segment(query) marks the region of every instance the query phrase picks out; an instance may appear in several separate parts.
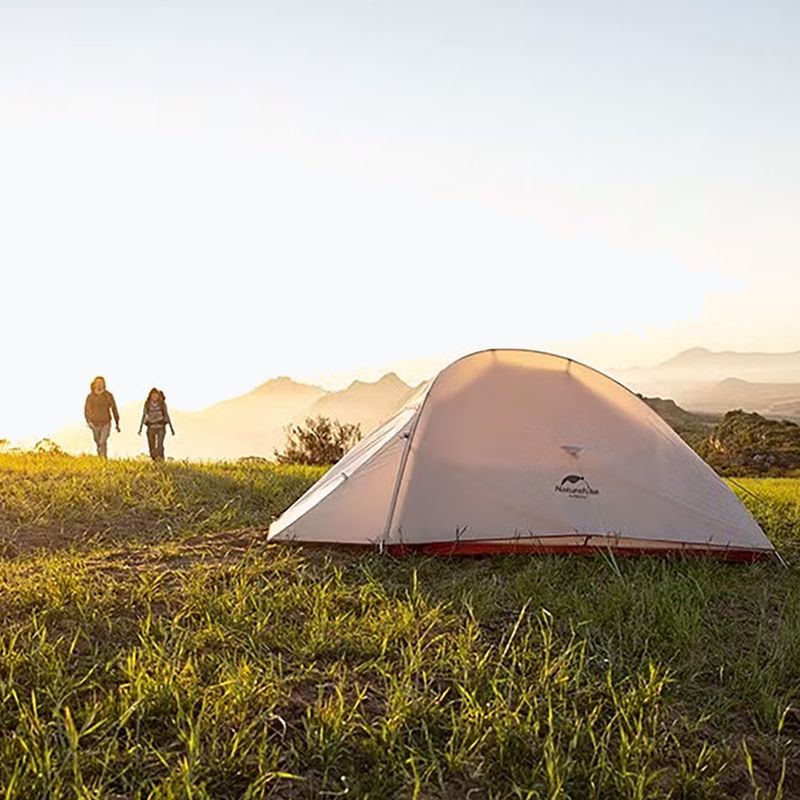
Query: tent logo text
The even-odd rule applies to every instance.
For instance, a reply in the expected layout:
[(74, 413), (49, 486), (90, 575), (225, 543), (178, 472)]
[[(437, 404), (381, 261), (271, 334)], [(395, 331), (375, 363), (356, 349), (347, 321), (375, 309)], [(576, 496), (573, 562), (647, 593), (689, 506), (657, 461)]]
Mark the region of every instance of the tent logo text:
[(559, 484), (555, 485), (555, 492), (565, 494), (571, 498), (582, 499), (599, 494), (599, 490), (592, 487), (584, 477), (580, 475), (571, 474), (564, 477)]

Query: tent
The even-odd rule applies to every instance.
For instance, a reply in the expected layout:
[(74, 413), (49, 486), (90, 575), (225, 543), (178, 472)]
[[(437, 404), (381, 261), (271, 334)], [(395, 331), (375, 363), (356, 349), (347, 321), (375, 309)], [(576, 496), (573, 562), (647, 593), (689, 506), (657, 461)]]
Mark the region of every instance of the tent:
[(608, 376), (565, 357), (523, 350), (488, 350), (466, 356), (445, 368), (415, 399), (381, 427), (370, 433), (271, 526), (268, 540), (369, 545), (391, 553), (410, 552), (482, 554), (507, 552), (572, 553), (610, 550), (619, 554), (678, 553), (748, 561), (771, 556), (775, 551), (762, 530), (733, 493), (654, 411), (634, 394)]

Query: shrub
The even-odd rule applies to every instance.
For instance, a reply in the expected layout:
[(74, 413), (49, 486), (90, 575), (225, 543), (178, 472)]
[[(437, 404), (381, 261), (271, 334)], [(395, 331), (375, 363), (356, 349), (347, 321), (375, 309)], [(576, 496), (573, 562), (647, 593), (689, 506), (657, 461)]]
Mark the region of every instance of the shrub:
[(43, 438), (36, 443), (33, 448), (33, 453), (55, 455), (65, 455), (64, 450), (54, 441), (48, 438)]
[(304, 425), (288, 425), (286, 443), (283, 451), (275, 451), (276, 462), (283, 464), (328, 465), (336, 462), (361, 439), (360, 425), (340, 422), (326, 417), (319, 416), (315, 418), (306, 418)]
[(764, 475), (787, 474), (800, 469), (800, 426), (792, 422), (768, 419), (758, 414), (737, 410), (726, 413), (710, 437), (698, 449), (701, 456), (721, 474), (734, 475)]

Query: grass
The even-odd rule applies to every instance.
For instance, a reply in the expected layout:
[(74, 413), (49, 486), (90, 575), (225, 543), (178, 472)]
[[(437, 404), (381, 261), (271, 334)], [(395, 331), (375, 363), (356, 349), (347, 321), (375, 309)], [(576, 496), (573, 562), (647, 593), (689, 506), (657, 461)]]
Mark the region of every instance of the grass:
[(80, 457), (28, 454), (0, 454), (0, 545), (12, 554), (34, 545), (53, 546), (117, 542), (124, 543), (173, 539), (186, 535), (264, 524), (283, 510), (322, 475), (320, 468), (297, 466), (278, 467), (248, 463), (211, 463), (169, 462), (160, 468), (145, 460), (112, 460), (103, 462), (94, 457)]
[(317, 476), (313, 471), (255, 465), (149, 464), (49, 457), (1, 456), (0, 461), (0, 526), (8, 551), (0, 565), (0, 798), (473, 798), (791, 798), (800, 795), (800, 587), (797, 552), (800, 481), (747, 480), (738, 488), (789, 562), (790, 568), (697, 561), (572, 558), (400, 559), (266, 545), (261, 531), (272, 517)]

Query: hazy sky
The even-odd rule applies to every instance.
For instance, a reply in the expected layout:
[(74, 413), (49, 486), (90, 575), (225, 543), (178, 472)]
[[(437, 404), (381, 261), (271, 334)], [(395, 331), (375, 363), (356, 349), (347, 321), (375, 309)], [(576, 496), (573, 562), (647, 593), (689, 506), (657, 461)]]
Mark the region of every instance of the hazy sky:
[(342, 375), (425, 358), (423, 365), (486, 346), (518, 346), (561, 351), (603, 367), (656, 362), (684, 347), (784, 350), (800, 348), (800, 2), (470, 2), (466, 0), (192, 2), (0, 0), (0, 332), (4, 391), (0, 399), (0, 436), (35, 436), (79, 417), (90, 377), (103, 372), (121, 401), (139, 400), (153, 383), (164, 388), (176, 407), (193, 408), (242, 391), (274, 375)]

